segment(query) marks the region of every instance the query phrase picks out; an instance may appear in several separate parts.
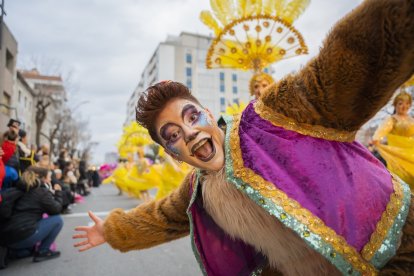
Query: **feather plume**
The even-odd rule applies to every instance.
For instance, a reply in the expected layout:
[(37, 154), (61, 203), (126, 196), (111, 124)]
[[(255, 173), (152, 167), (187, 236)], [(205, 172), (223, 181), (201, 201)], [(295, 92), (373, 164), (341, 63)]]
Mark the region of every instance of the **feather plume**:
[(302, 14), (309, 4), (311, 0), (292, 0), (292, 1), (288, 3), (286, 7), (280, 17), (284, 19), (287, 22), (291, 24)]
[(215, 17), (220, 21), (223, 26), (227, 25), (229, 23), (227, 19), (227, 13), (223, 8), (222, 3), (221, 5), (221, 0), (210, 0), (210, 5), (213, 11)]
[(205, 10), (200, 13), (200, 20), (208, 27), (214, 31), (215, 35), (218, 35), (221, 31), (222, 30), (219, 25), (217, 21), (215, 20), (210, 11), (207, 11)]
[(226, 18), (227, 24), (233, 20), (237, 15), (236, 13), (235, 15), (235, 8), (232, 0), (218, 0), (217, 3), (222, 13)]
[(275, 0), (275, 1), (274, 5), (275, 3), (274, 10), (275, 10), (274, 14), (279, 17), (281, 17), (286, 7), (286, 5), (287, 5), (285, 0)]
[(256, 0), (255, 13), (257, 15), (261, 15), (263, 10), (263, 1), (261, 0)]
[(245, 12), (245, 16), (249, 16), (254, 14), (256, 10), (256, 6), (258, 1), (256, 0), (247, 0), (246, 3)]
[(244, 17), (246, 13), (246, 9), (247, 1), (245, 0), (238, 0), (238, 4), (237, 8), (238, 12), (238, 17)]
[(275, 14), (275, 9), (277, 0), (264, 0), (263, 7), (263, 13), (266, 15), (271, 15)]

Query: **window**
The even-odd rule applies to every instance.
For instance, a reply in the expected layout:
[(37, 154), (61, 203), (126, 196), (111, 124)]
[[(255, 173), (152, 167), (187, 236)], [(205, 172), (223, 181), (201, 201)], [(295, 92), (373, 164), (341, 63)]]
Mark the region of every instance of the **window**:
[(220, 84), (220, 92), (224, 93), (225, 92), (225, 88), (224, 84)]
[(220, 99), (220, 112), (225, 112), (225, 106), (226, 108), (225, 103), (225, 99), (226, 98), (222, 97)]
[(24, 107), (27, 108), (27, 98), (25, 95), (24, 100)]
[(192, 75), (192, 69), (188, 67), (186, 69), (186, 75), (187, 77), (191, 77)]
[(2, 105), (0, 107), (1, 112), (6, 115), (10, 116), (10, 109), (11, 101), (11, 97), (8, 93), (4, 91), (3, 93), (2, 102), (1, 101)]
[(19, 89), (18, 94), (18, 101), (20, 104), (21, 98), (21, 92)]
[(187, 53), (186, 56), (186, 63), (191, 64), (192, 62), (192, 57), (191, 53)]
[(239, 99), (233, 99), (233, 103), (237, 104), (238, 106), (239, 104)]
[(232, 76), (232, 80), (233, 82), (237, 82), (237, 74), (233, 73)]
[(192, 89), (192, 83), (191, 79), (187, 79), (186, 84), (186, 86), (190, 89)]
[(8, 69), (8, 70), (12, 72), (14, 69), (14, 58), (10, 51), (7, 48), (6, 51), (6, 66)]
[(220, 81), (224, 81), (224, 75), (225, 77), (224, 72), (220, 72), (219, 77), (220, 75)]
[(238, 87), (236, 86), (231, 87), (233, 88), (232, 91), (233, 89), (233, 94), (237, 94), (238, 90)]

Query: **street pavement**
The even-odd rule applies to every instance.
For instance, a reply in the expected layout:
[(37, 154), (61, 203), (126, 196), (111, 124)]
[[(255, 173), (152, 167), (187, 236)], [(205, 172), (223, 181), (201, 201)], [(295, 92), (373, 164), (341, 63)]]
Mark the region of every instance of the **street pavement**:
[(170, 275), (196, 276), (202, 275), (192, 251), (189, 237), (178, 240), (159, 246), (145, 250), (122, 253), (114, 250), (106, 244), (81, 253), (72, 246), (74, 242), (72, 238), (75, 226), (91, 224), (86, 212), (90, 209), (98, 214), (101, 218), (105, 218), (109, 211), (114, 208), (132, 209), (141, 202), (125, 195), (117, 196), (117, 190), (111, 185), (102, 185), (98, 188), (94, 188), (89, 196), (85, 197), (85, 202), (76, 204), (72, 209), (72, 214), (63, 215), (64, 226), (56, 241), (57, 247), (61, 254), (59, 258), (38, 263), (33, 263), (31, 257), (10, 262), (8, 268), (0, 271), (0, 276), (41, 276), (46, 275), (51, 276), (58, 275), (67, 276), (98, 275), (102, 276), (153, 275), (165, 276)]

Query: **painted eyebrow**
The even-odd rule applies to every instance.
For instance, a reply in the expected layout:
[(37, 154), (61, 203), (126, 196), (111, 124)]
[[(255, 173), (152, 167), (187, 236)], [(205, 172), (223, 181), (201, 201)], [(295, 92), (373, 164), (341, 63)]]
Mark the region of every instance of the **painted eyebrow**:
[(188, 110), (192, 109), (192, 108), (196, 109), (196, 107), (195, 106), (191, 104), (188, 104), (184, 106), (181, 113), (181, 117), (184, 122), (184, 117)]
[[(177, 125), (172, 123), (168, 123), (164, 125), (160, 128), (160, 135), (164, 140), (168, 140), (166, 139), (166, 135), (165, 133), (169, 126), (173, 125)], [(196, 109), (196, 107), (192, 104), (186, 104), (183, 108), (181, 113), (181, 117), (183, 121), (184, 119), (184, 117), (188, 110), (192, 109), (192, 108)]]

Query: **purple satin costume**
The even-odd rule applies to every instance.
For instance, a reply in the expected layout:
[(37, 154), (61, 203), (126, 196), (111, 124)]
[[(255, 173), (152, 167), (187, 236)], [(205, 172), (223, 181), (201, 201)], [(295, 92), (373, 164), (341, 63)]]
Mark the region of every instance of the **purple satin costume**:
[[(241, 116), (237, 136), (227, 133), (229, 139), (240, 139), (240, 147), (244, 166), (274, 185), (277, 189), (282, 191), (291, 199), (296, 201), (315, 216), (322, 220), (324, 224), (345, 239), (346, 243), (359, 253), (369, 241), (394, 191), (392, 177), (383, 165), (363, 146), (357, 142), (338, 142), (307, 136), (279, 127), (260, 117), (254, 109), (254, 103), (250, 103)], [(264, 257), (256, 253), (253, 248), (239, 240), (232, 240), (219, 228), (203, 209), (200, 195), (193, 194), (193, 198), (188, 211), (192, 225), (193, 247), (204, 272), (209, 275), (250, 275), (263, 265)], [(226, 155), (226, 166), (233, 161)]]

